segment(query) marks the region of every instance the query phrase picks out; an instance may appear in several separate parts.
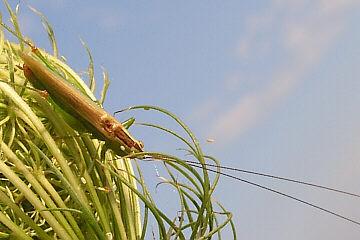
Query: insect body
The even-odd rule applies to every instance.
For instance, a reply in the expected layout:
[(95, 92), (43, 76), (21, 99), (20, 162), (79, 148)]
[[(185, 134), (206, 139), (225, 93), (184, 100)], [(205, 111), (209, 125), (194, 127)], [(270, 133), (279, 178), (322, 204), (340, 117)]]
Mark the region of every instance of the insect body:
[(57, 75), (32, 57), (24, 53), (20, 52), (19, 53), (24, 62), (24, 74), (34, 85), (36, 87), (46, 90), (57, 105), (58, 105), (69, 114), (81, 121), (81, 123), (97, 137), (105, 141), (108, 147), (114, 150), (118, 154), (123, 156), (132, 153), (141, 152), (143, 147), (143, 143), (134, 139), (122, 125), (112, 116), (96, 103), (83, 93)]

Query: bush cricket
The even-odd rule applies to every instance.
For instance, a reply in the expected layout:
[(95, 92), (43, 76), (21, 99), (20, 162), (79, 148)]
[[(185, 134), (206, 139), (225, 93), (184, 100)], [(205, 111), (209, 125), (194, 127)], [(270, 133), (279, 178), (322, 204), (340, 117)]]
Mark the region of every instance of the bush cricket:
[[(115, 151), (118, 154), (123, 156), (132, 153), (141, 152), (143, 147), (143, 143), (134, 139), (122, 124), (118, 121), (95, 102), (93, 101), (83, 93), (43, 65), (32, 57), (22, 52), (18, 52), (24, 62), (23, 69), (25, 75), (34, 86), (42, 90), (46, 90), (54, 101), (59, 106), (68, 113), (77, 119), (83, 124), (97, 137), (105, 141), (108, 147)], [(33, 52), (37, 49), (33, 47)]]

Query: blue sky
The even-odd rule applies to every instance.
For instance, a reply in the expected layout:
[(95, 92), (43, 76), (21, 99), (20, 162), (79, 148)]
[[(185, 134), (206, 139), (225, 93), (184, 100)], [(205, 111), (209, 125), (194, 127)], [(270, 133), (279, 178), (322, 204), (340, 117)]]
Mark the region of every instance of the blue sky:
[[(156, 105), (167, 109), (183, 119), (195, 133), (207, 154), (213, 155), (224, 165), (289, 177), (358, 193), (360, 184), (360, 109), (357, 105), (360, 101), (360, 53), (358, 24), (360, 20), (360, 2), (355, 0), (233, 1), (89, 1), (85, 3), (80, 1), (30, 0), (20, 2), (19, 18), (25, 34), (31, 37), (36, 45), (51, 51), (46, 34), (41, 25), (41, 19), (27, 8), (27, 4), (42, 12), (53, 26), (61, 54), (67, 58), (69, 65), (79, 72), (87, 68), (88, 57), (79, 40), (79, 36), (86, 42), (92, 53), (95, 61), (97, 82), (100, 91), (102, 82), (101, 65), (106, 68), (112, 81), (104, 107), (110, 112), (140, 104)], [(360, 227), (288, 199), (229, 179), (222, 179), (214, 196), (229, 210), (233, 212), (239, 239), (357, 239), (360, 233)], [(258, 178), (243, 176), (250, 179), (333, 210), (360, 221), (359, 200), (305, 187)], [(160, 150), (175, 154), (180, 146), (169, 138), (154, 131), (137, 127), (132, 130), (136, 137), (144, 141), (147, 150)], [(174, 126), (160, 115), (151, 113), (133, 112), (117, 116), (121, 120), (134, 115), (141, 122), (151, 122)], [(151, 162), (142, 165), (148, 180), (154, 184), (159, 182), (155, 172), (166, 173)], [(154, 193), (157, 200), (163, 205), (176, 196), (170, 188), (160, 187)], [(215, 139), (215, 143), (206, 143), (207, 138)], [(168, 206), (167, 212), (174, 211), (173, 206)], [(5, 7), (2, 3), (0, 10), (5, 14)]]

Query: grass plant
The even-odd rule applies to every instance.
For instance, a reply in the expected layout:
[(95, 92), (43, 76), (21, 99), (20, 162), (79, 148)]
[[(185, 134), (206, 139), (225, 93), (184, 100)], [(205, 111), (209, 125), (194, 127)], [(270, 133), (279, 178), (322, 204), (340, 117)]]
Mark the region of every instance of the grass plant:
[[(0, 34), (0, 214), (0, 238), (9, 239), (67, 239), (71, 240), (114, 239), (149, 239), (155, 233), (157, 239), (221, 239), (221, 230), (229, 223), (236, 239), (234, 227), (231, 220), (232, 214), (224, 209), (212, 196), (220, 175), (210, 178), (206, 166), (207, 161), (219, 166), (216, 159), (204, 155), (195, 137), (186, 125), (176, 116), (161, 108), (147, 105), (130, 107), (125, 110), (143, 109), (156, 111), (176, 121), (184, 131), (184, 136), (169, 129), (149, 123), (141, 124), (166, 132), (183, 143), (189, 155), (202, 165), (202, 170), (198, 170), (179, 157), (159, 152), (141, 152), (126, 156), (117, 156), (113, 150), (105, 148), (104, 141), (95, 137), (84, 126), (81, 130), (73, 128), (69, 114), (51, 100), (51, 96), (33, 86), (28, 80), (19, 66), (24, 65), (19, 51), (34, 55), (32, 51), (30, 39), (23, 36), (17, 19), (18, 7), (14, 11), (5, 0), (4, 2), (10, 14), (13, 26), (11, 28), (2, 23)], [(90, 63), (87, 72), (89, 79), (88, 85), (60, 57), (52, 28), (44, 16), (34, 9), (44, 22), (53, 50), (52, 55), (39, 47), (39, 51), (43, 57), (39, 62), (54, 70), (65, 79), (80, 88), (86, 96), (101, 105), (104, 101), (109, 82), (106, 73), (104, 89), (99, 102), (93, 95), (95, 89), (94, 66), (90, 50), (83, 44), (89, 55)], [(138, 161), (162, 161), (169, 176), (160, 178), (162, 182), (171, 186), (178, 192), (179, 208), (179, 216), (168, 216), (153, 199), (144, 179)], [(18, 44), (5, 39), (5, 31), (18, 37)], [(155, 221), (158, 227), (155, 231), (148, 227), (150, 221)], [(179, 182), (179, 176), (186, 180)]]

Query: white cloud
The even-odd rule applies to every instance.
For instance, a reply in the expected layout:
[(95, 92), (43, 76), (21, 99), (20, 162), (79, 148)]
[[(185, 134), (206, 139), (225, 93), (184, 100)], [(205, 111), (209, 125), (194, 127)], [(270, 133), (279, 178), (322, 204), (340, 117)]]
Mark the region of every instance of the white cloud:
[(214, 111), (218, 108), (220, 104), (220, 100), (218, 96), (212, 96), (205, 101), (197, 105), (190, 113), (188, 117), (189, 121), (195, 122), (200, 121), (208, 116), (209, 116), (213, 115)]
[(217, 115), (219, 110), (223, 105), (223, 101), (226, 96), (224, 95), (236, 94), (237, 89), (245, 87), (245, 80), (249, 80), (242, 77), (238, 74), (231, 75), (223, 82), (222, 87), (217, 93), (226, 93), (223, 95), (219, 94), (211, 95), (204, 101), (196, 105), (189, 114), (187, 120), (196, 123), (200, 123), (203, 125), (205, 119), (210, 119)]
[(280, 0), (275, 2), (266, 12), (262, 12), (259, 16), (251, 17), (247, 24), (247, 29), (236, 50), (239, 56), (246, 58), (256, 52), (259, 42), (259, 35), (261, 35), (261, 41), (268, 42), (272, 41), (272, 44), (279, 44), (289, 56), (286, 62), (277, 66), (278, 71), (275, 71), (272, 76), (269, 76), (270, 81), (262, 88), (240, 99), (231, 106), (228, 111), (222, 114), (212, 125), (209, 129), (213, 129), (211, 136), (218, 140), (224, 144), (238, 137), (252, 126), (260, 119), (270, 112), (273, 107), (282, 99), (290, 93), (298, 81), (316, 65), (333, 44), (346, 24), (347, 13), (359, 1), (345, 0), (289, 1)]

